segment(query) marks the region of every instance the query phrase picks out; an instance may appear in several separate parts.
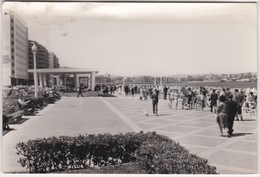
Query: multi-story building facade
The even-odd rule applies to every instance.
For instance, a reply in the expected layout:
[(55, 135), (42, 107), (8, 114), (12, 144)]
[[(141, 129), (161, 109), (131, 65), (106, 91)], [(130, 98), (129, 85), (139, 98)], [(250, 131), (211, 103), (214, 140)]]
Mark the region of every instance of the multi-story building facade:
[(60, 67), (59, 62), (59, 58), (56, 58), (58, 57), (54, 54), (56, 53), (50, 52), (49, 54), (50, 58), (49, 63), (49, 68), (59, 68)]
[[(49, 68), (58, 68), (60, 67), (59, 63), (59, 59), (54, 52), (50, 52), (49, 54), (50, 58), (49, 63)], [(59, 78), (58, 77), (54, 77), (56, 76), (52, 74), (51, 73), (50, 78), (49, 80), (51, 85), (54, 85), (58, 83)]]
[(16, 14), (10, 10), (3, 9), (2, 14), (2, 86), (9, 85), (23, 85), (27, 84), (28, 76), (28, 71), (27, 73), (28, 67), (28, 29), (25, 22)]
[[(29, 40), (29, 49), (28, 47), (29, 54), (29, 58), (28, 63), (29, 69), (34, 69), (34, 65), (33, 54), (31, 48), (33, 45), (35, 43), (37, 47), (36, 58), (36, 65), (37, 69), (51, 68), (50, 67), (50, 58), (48, 50), (42, 45), (35, 41)], [(29, 76), (29, 84), (32, 84), (33, 82), (33, 74), (30, 73)]]

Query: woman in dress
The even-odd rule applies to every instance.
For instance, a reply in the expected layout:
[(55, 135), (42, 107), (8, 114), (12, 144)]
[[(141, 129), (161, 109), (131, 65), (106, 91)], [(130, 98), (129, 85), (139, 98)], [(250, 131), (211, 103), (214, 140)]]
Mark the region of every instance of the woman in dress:
[(219, 126), (220, 132), (220, 136), (225, 136), (223, 132), (223, 128), (225, 130), (227, 127), (227, 122), (228, 118), (227, 111), (227, 107), (225, 103), (224, 104), (225, 98), (224, 94), (223, 96), (222, 94), (219, 99), (220, 102), (219, 103), (217, 106), (217, 115), (216, 120)]

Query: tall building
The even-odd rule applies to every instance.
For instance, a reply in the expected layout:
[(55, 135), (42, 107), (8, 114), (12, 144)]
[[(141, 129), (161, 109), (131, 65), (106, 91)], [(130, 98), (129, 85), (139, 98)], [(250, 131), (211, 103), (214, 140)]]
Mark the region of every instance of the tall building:
[(51, 52), (49, 53), (50, 59), (49, 69), (50, 68), (59, 68), (60, 67), (59, 62), (59, 60), (55, 54), (56, 53)]
[(33, 69), (34, 67), (33, 58), (33, 54), (31, 48), (33, 45), (33, 43), (35, 43), (37, 47), (36, 58), (36, 63), (37, 69), (49, 68), (50, 60), (49, 53), (47, 49), (42, 45), (35, 41), (29, 40), (29, 49), (28, 47), (29, 53), (29, 69)]
[(28, 71), (27, 73), (28, 67), (28, 29), (23, 19), (22, 19), (15, 13), (8, 9), (3, 9), (2, 14), (2, 85), (6, 86), (7, 85), (22, 85), (27, 84), (28, 76)]
[[(29, 45), (28, 49), (29, 53), (29, 58), (28, 63), (29, 69), (34, 69), (34, 65), (33, 54), (31, 48), (33, 45), (35, 43), (37, 47), (36, 58), (36, 65), (37, 69), (40, 69), (49, 68), (50, 60), (50, 58), (48, 50), (42, 45), (35, 41), (29, 40)], [(31, 72), (29, 75), (29, 84), (32, 84), (33, 82), (33, 75)]]

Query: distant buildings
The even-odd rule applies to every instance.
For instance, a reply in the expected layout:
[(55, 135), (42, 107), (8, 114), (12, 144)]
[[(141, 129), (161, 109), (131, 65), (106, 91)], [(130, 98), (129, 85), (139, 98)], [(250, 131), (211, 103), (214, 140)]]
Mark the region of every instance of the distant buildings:
[[(36, 63), (37, 69), (51, 68), (50, 67), (50, 59), (48, 50), (42, 45), (35, 41), (29, 40), (29, 45), (28, 49), (29, 53), (28, 63), (29, 69), (33, 69), (34, 67), (33, 58), (33, 54), (31, 48), (33, 45), (34, 42), (36, 44), (38, 49), (36, 55), (36, 59), (37, 57)], [(32, 73), (29, 73), (28, 84), (33, 84), (33, 79), (34, 81), (33, 75)]]
[(28, 69), (33, 69), (34, 67), (33, 58), (33, 54), (31, 50), (33, 43), (36, 43), (38, 49), (36, 56), (37, 69), (50, 68), (59, 68), (59, 60), (53, 52), (49, 53), (49, 51), (42, 45), (35, 41), (28, 40), (28, 29), (24, 20), (20, 18), (17, 14), (8, 9), (3, 9), (2, 14), (2, 86), (15, 85), (20, 85), (33, 84), (33, 74), (28, 74)]
[(9, 10), (3, 9), (2, 14), (2, 57), (2, 85), (18, 85), (27, 83), (28, 75), (28, 71), (27, 73), (28, 67), (28, 29), (24, 21), (16, 14)]
[(30, 39), (29, 44), (29, 49), (28, 47), (29, 53), (29, 69), (33, 69), (34, 66), (33, 61), (33, 54), (31, 50), (31, 48), (33, 45), (34, 42), (36, 44), (38, 49), (37, 52), (36, 56), (37, 60), (36, 61), (36, 65), (38, 69), (47, 68), (51, 67), (50, 66), (50, 59), (48, 50), (42, 45), (35, 41), (31, 41)]
[(60, 67), (59, 62), (59, 60), (56, 55), (52, 52), (50, 52), (49, 55), (50, 58), (49, 63), (50, 63), (49, 68), (59, 68)]

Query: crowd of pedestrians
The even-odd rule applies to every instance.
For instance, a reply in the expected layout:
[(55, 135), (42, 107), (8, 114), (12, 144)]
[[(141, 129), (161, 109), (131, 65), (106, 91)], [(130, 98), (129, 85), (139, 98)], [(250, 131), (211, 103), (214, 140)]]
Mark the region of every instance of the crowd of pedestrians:
[[(257, 97), (256, 90), (246, 89), (237, 89), (226, 87), (227, 88), (213, 87), (169, 87), (165, 86), (161, 87), (157, 86), (148, 86), (125, 85), (121, 86), (118, 86), (115, 88), (120, 96), (124, 90), (124, 96), (138, 96), (141, 101), (151, 100), (153, 113), (156, 116), (158, 116), (158, 107), (159, 99), (165, 100), (169, 100), (168, 107), (169, 105), (169, 109), (173, 109), (175, 102), (175, 109), (180, 109), (180, 108), (185, 110), (200, 109), (203, 111), (207, 106), (211, 112), (216, 114), (216, 121), (219, 127), (221, 136), (225, 136), (230, 137), (233, 135), (233, 128), (234, 120), (239, 121), (239, 120), (243, 121), (243, 110), (255, 110), (256, 114)], [(147, 116), (148, 114), (146, 111), (145, 113)], [(227, 128), (227, 135), (225, 132)]]

